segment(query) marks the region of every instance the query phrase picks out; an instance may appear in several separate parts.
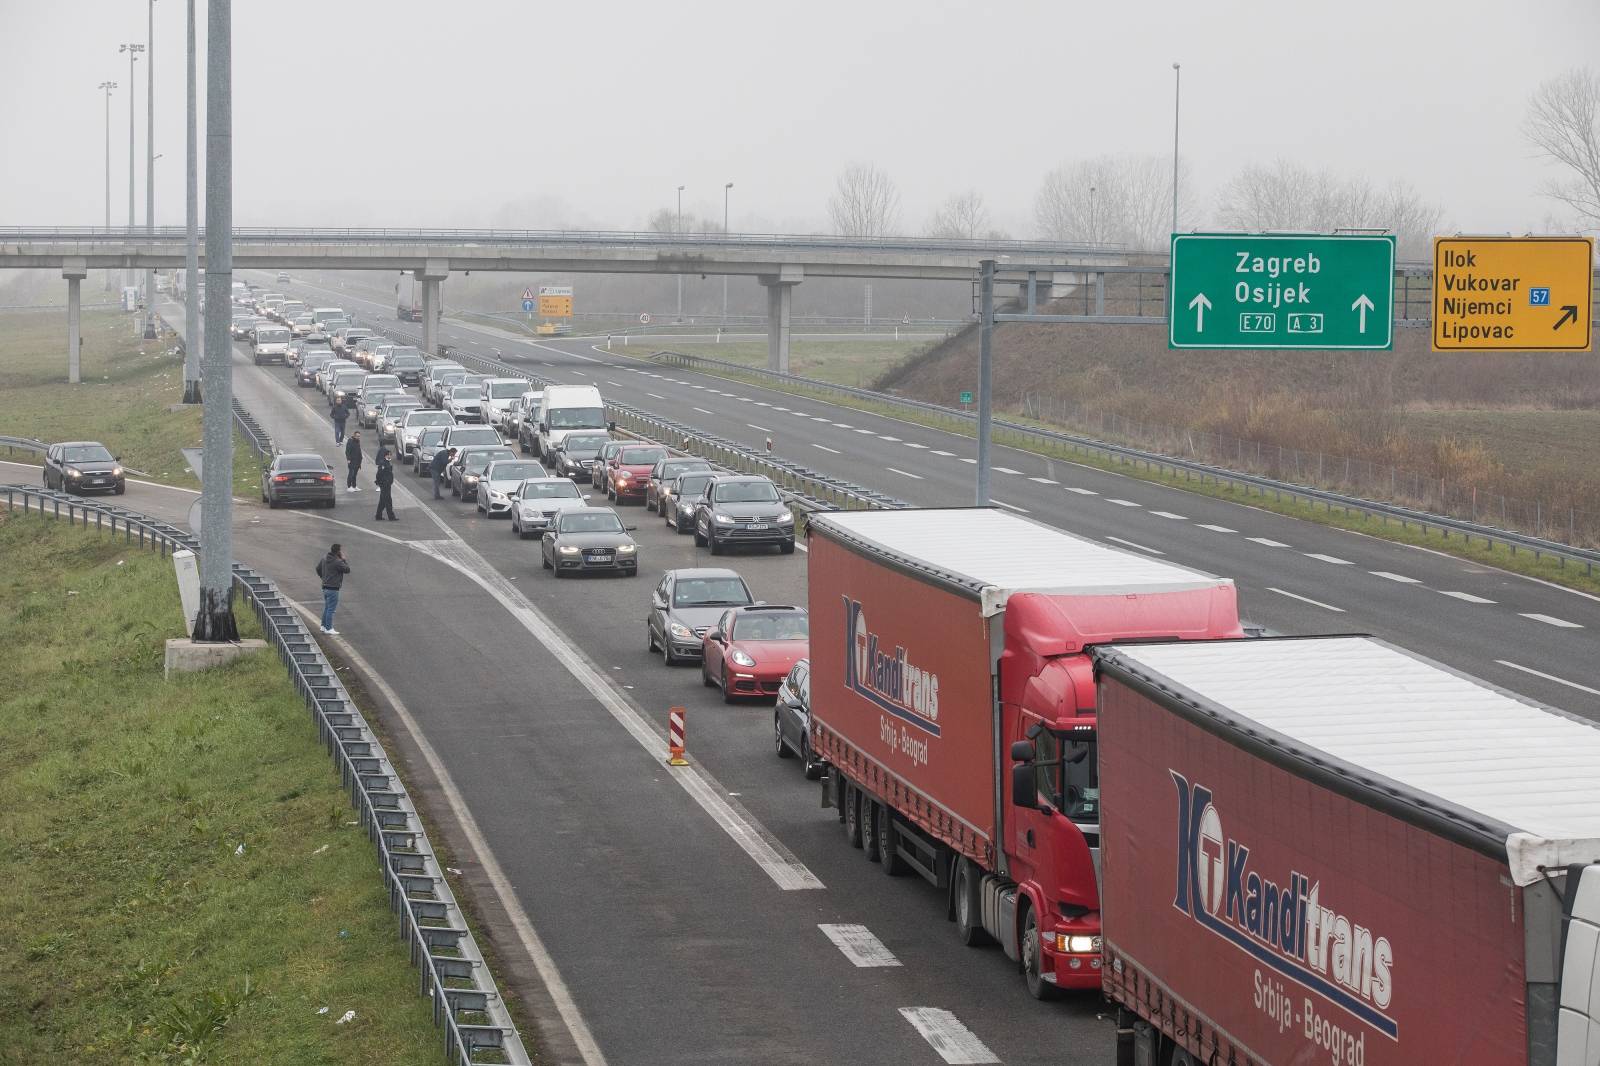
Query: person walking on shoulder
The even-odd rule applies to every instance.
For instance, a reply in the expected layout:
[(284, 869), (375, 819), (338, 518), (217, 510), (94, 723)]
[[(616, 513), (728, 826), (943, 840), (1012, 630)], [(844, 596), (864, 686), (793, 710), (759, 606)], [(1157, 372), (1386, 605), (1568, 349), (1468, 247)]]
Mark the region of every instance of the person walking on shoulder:
[(447, 468), (458, 452), (455, 448), (437, 450), (430, 461), (434, 499), (443, 499), (440, 491)]
[(334, 440), (336, 444), (343, 443), (345, 438), (345, 429), (349, 414), (349, 408), (341, 402), (334, 405), (330, 413), (334, 428)]
[(347, 492), (358, 492), (357, 473), (363, 462), (363, 455), (360, 442), (361, 436), (360, 431), (356, 430), (350, 436), (345, 445), (345, 455), (347, 462)]
[(375, 478), (379, 493), (375, 520), (397, 520), (393, 509), (391, 491), (394, 478), (393, 465), (389, 458), (389, 451), (385, 448), (380, 448), (377, 455), (377, 467)]
[(340, 543), (334, 543), (327, 554), (318, 563), (315, 570), (322, 582), (323, 600), (323, 610), (321, 622), (321, 632), (328, 635), (338, 635), (338, 631), (332, 627), (344, 577), (351, 572)]

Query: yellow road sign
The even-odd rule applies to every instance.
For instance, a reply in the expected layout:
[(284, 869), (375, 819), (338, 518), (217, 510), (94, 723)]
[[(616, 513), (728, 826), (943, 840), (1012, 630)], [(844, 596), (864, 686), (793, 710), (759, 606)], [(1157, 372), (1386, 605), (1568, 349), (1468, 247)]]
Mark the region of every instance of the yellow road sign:
[(1484, 350), (1517, 351), (1569, 350), (1586, 352), (1591, 345), (1594, 246), (1592, 237), (1436, 237), (1434, 247), (1433, 314), (1432, 346), (1435, 351)]
[(560, 296), (546, 295), (540, 295), (538, 299), (538, 312), (541, 317), (557, 317), (570, 318), (573, 313), (573, 297), (569, 295)]

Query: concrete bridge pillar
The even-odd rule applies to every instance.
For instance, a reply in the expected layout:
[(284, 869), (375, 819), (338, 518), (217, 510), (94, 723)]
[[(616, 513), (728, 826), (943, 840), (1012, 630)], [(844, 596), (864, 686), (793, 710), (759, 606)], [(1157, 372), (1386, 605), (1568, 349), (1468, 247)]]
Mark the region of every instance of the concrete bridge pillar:
[(758, 275), (759, 283), (767, 289), (769, 345), (768, 371), (788, 374), (790, 367), (791, 323), (793, 290), (803, 279), (803, 268), (785, 265), (777, 275)]
[(422, 285), (422, 349), (427, 357), (437, 356), (437, 326), (440, 313), (440, 284), (449, 272), (448, 260), (427, 259), (422, 269), (414, 271), (414, 276)]
[(81, 339), (81, 282), (89, 273), (84, 259), (69, 259), (63, 262), (62, 274), (68, 285), (67, 325), (68, 329), (68, 379), (70, 384), (81, 384), (81, 365), (80, 361)]

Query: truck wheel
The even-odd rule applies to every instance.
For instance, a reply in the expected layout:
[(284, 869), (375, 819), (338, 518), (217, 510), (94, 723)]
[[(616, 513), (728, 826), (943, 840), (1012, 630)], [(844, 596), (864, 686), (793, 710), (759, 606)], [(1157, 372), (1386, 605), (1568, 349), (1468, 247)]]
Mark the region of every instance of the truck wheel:
[(856, 848), (862, 847), (861, 818), (861, 795), (852, 783), (847, 781), (844, 786), (843, 823), (847, 843)]
[(774, 725), (775, 747), (777, 757), (781, 759), (788, 759), (793, 758), (793, 754), (785, 742), (783, 736), (779, 715), (775, 711), (774, 718)]
[(878, 860), (884, 873), (890, 877), (898, 876), (905, 871), (905, 865), (897, 850), (897, 834), (893, 822), (893, 812), (885, 804), (876, 804), (875, 809), (877, 820), (875, 836), (878, 847)]
[(859, 818), (861, 827), (861, 845), (869, 862), (878, 862), (880, 857), (879, 848), (878, 821), (880, 805), (875, 801), (863, 796), (860, 800)]
[(975, 947), (989, 943), (990, 939), (981, 922), (980, 874), (974, 864), (964, 857), (958, 857), (954, 890), (955, 916), (958, 936), (964, 945)]
[(1039, 941), (1040, 936), (1035, 910), (1030, 907), (1026, 915), (1022, 937), (1021, 952), (1024, 972), (1029, 993), (1034, 999), (1043, 1001), (1054, 998), (1057, 988), (1042, 978), (1042, 948)]

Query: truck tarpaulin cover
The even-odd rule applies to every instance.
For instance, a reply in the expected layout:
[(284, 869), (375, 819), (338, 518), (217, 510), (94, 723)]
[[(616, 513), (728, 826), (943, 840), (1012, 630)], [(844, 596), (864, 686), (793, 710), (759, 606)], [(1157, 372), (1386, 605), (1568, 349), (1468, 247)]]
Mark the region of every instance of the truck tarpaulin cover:
[(931, 796), (985, 840), (992, 835), (994, 800), (993, 726), (987, 629), (978, 603), (863, 558), (828, 537), (811, 538), (810, 577), (812, 712), (819, 722), (842, 735), (918, 791)]
[(1102, 796), (1102, 915), (1108, 954), (1107, 985), (1126, 1002), (1149, 996), (1151, 978), (1206, 1021), (1197, 1053), (1210, 1054), (1215, 1029), (1243, 1055), (1274, 1066), (1293, 1064), (1505, 1066), (1525, 1062), (1523, 935), (1519, 898), (1499, 863), (1295, 776), (1203, 731), (1112, 678), (1104, 679), (1099, 719)]

